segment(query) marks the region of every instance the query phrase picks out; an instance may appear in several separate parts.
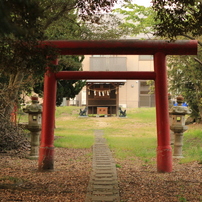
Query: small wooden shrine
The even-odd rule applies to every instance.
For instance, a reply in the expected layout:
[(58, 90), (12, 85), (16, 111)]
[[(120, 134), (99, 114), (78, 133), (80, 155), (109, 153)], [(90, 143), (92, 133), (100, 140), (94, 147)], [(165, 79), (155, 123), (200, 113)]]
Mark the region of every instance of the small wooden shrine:
[(111, 116), (116, 115), (117, 117), (119, 106), (119, 86), (124, 84), (124, 82), (119, 81), (117, 82), (112, 80), (107, 82), (105, 81), (89, 81), (91, 80), (87, 81), (87, 92), (86, 90), (87, 100), (86, 98), (87, 103), (86, 104), (88, 108), (88, 115), (98, 115)]

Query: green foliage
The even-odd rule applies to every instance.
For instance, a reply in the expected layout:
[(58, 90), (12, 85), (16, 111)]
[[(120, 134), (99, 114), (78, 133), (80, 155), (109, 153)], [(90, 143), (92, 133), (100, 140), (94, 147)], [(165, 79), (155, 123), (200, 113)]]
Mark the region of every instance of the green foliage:
[(121, 29), (125, 29), (128, 31), (128, 35), (133, 35), (133, 36), (141, 33), (148, 34), (152, 32), (152, 25), (155, 24), (154, 17), (154, 13), (151, 7), (146, 7), (135, 4), (134, 4), (129, 1), (127, 4), (126, 4), (121, 8), (114, 10), (114, 11), (119, 13), (125, 16), (124, 18), (124, 22), (121, 23), (120, 26)]
[(11, 35), (11, 34), (19, 39), (23, 39), (32, 37), (38, 39), (40, 38), (41, 32), (40, 33), (41, 20), (38, 20), (43, 18), (43, 10), (41, 6), (40, 5), (38, 0), (33, 1), (29, 0), (25, 1), (19, 0), (2, 0), (0, 3), (0, 35), (2, 36), (6, 36)]
[[(94, 23), (99, 21), (99, 17), (100, 13), (101, 14), (101, 16), (104, 11), (105, 13), (110, 11), (114, 3), (116, 3), (119, 1), (117, 0), (82, 0), (78, 0), (76, 5), (80, 12), (80, 17), (85, 21), (89, 21), (89, 20)], [(122, 0), (118, 2), (123, 2), (125, 0)]]
[[(108, 36), (109, 38), (116, 36), (116, 30), (105, 32), (106, 26), (103, 28), (99, 25), (99, 33), (93, 33), (88, 26), (89, 21), (98, 23), (103, 13), (109, 11), (117, 0), (91, 0), (79, 1), (70, 0), (66, 1), (62, 0), (51, 0), (47, 1), (35, 0), (1, 0), (0, 3), (0, 76), (4, 83), (0, 83), (0, 112), (3, 117), (0, 123), (0, 131), (3, 131), (4, 125), (10, 122), (10, 115), (18, 100), (20, 94), (31, 91), (34, 83), (40, 83), (39, 85), (42, 89), (43, 76), (48, 66), (52, 71), (56, 71), (64, 69), (77, 71), (81, 71), (81, 58), (76, 56), (70, 56), (62, 59), (59, 65), (53, 65), (51, 61), (55, 60), (58, 55), (58, 51), (56, 48), (44, 47), (40, 46), (41, 41), (51, 39), (57, 40), (58, 39), (64, 40), (73, 39), (90, 39), (92, 35), (93, 40), (100, 33), (106, 33), (101, 36), (103, 37)], [(61, 101), (61, 97), (65, 96), (73, 98), (80, 90), (84, 84), (82, 81), (73, 81), (69, 82), (60, 81), (58, 93), (58, 105)], [(11, 132), (7, 131), (5, 133), (9, 134), (11, 139), (14, 132), (11, 129)], [(15, 133), (18, 134), (17, 129)]]
[[(68, 81), (64, 80), (61, 80), (57, 81), (57, 98), (56, 103), (58, 107), (62, 102), (64, 96), (65, 97), (68, 99), (73, 98), (82, 90), (82, 88), (85, 86), (86, 82), (81, 80), (70, 80)], [(79, 57), (80, 56), (62, 56), (59, 63), (62, 69), (62, 71), (81, 71), (82, 69), (82, 64), (81, 64), (84, 58), (83, 56)]]
[(158, 22), (153, 25), (154, 32), (156, 36), (172, 40), (179, 39), (198, 39), (199, 49), (197, 56), (175, 56), (169, 57), (168, 61), (169, 71), (169, 91), (173, 96), (180, 95), (184, 96), (185, 100), (189, 105), (192, 110), (192, 115), (195, 119), (202, 118), (202, 93), (201, 89), (202, 85), (201, 79), (202, 67), (201, 69), (202, 61), (201, 48), (202, 44), (201, 39), (202, 30), (201, 32), (202, 6), (202, 2), (197, 0), (154, 0), (152, 7), (155, 13), (154, 20)]
[[(169, 84), (169, 90), (173, 97), (174, 98), (179, 95), (182, 95), (185, 99), (189, 106), (192, 110), (192, 116), (196, 119), (201, 118), (202, 116), (201, 112), (202, 100), (202, 82), (201, 77), (202, 71), (201, 64), (197, 61), (195, 60), (195, 56), (170, 56), (168, 59), (168, 64), (169, 70), (168, 68)], [(201, 54), (199, 54), (197, 58), (201, 59)]]
[(201, 28), (202, 16), (202, 2), (198, 0), (154, 0), (152, 8), (153, 8), (156, 14), (155, 18), (153, 19), (158, 20), (157, 26), (156, 24), (154, 28), (156, 31), (156, 35), (171, 38), (169, 39), (174, 39), (178, 36), (183, 35), (190, 35), (194, 37), (201, 36), (202, 32)]
[[(139, 6), (130, 2), (120, 9), (115, 10), (124, 15), (125, 22), (120, 26), (128, 28), (128, 33), (135, 35), (141, 33), (148, 34), (146, 33), (154, 32), (157, 36), (162, 38), (177, 39), (194, 39), (198, 36), (199, 43), (199, 47), (198, 56), (170, 56), (168, 60), (169, 72), (169, 92), (173, 95), (173, 99), (180, 94), (184, 96), (185, 100), (189, 105), (192, 110), (192, 115), (195, 119), (202, 118), (202, 88), (201, 75), (202, 67), (201, 69), (202, 61), (201, 48), (202, 44), (200, 41), (201, 32), (202, 6), (202, 2), (197, 0), (154, 0), (152, 8), (146, 8), (143, 6)], [(150, 90), (154, 92), (154, 88), (152, 84), (152, 80)]]
[(0, 29), (0, 33), (3, 35), (13, 34), (14, 36), (23, 37), (32, 36), (36, 37), (41, 35), (47, 28), (51, 26), (57, 21), (64, 18), (63, 17), (74, 12), (77, 11), (77, 17), (79, 12), (81, 18), (85, 21), (89, 21), (94, 22), (100, 19), (100, 15), (103, 11), (108, 12), (112, 8), (113, 4), (117, 2), (117, 0), (84, 0), (86, 1), (80, 0), (77, 1), (71, 0), (66, 1), (62, 0), (52, 0), (48, 1), (34, 0), (28, 0), (24, 1), (20, 0), (2, 0), (0, 3), (0, 22), (1, 26)]
[[(60, 106), (62, 102), (64, 97), (68, 98), (66, 99), (74, 98), (81, 90), (84, 86), (85, 86), (86, 82), (81, 80), (58, 80), (57, 83), (56, 106)], [(65, 71), (80, 71), (82, 70), (81, 63), (82, 62), (84, 57), (82, 56), (61, 56), (61, 58), (59, 62), (59, 66), (60, 70)], [(43, 96), (43, 79), (41, 82), (37, 83), (35, 83), (34, 88), (33, 87), (35, 93), (39, 94), (42, 98)]]
[[(9, 89), (18, 93), (12, 93), (12, 100), (9, 95), (6, 101), (17, 100), (16, 96), (18, 95), (19, 88), (23, 87), (24, 91), (30, 91), (34, 83), (39, 81), (43, 82), (43, 76), (48, 65), (53, 71), (61, 70), (61, 64), (65, 65), (65, 70), (73, 70), (77, 71), (81, 70), (81, 61), (76, 61), (79, 57), (70, 56), (62, 59), (59, 66), (56, 66), (50, 63), (58, 54), (56, 49), (45, 47), (41, 48), (38, 44), (43, 40), (47, 39), (58, 40), (79, 39), (94, 38), (100, 33), (104, 33), (103, 37), (114, 37), (118, 33), (114, 31), (110, 32), (105, 32), (106, 29), (99, 26), (100, 32), (95, 34), (91, 29), (90, 31), (89, 21), (94, 21), (95, 17), (98, 21), (102, 16), (102, 11), (109, 11), (116, 1), (116, 0), (93, 1), (89, 0), (83, 1), (75, 1), (53, 0), (49, 1), (31, 0), (24, 1), (20, 0), (15, 1), (13, 0), (4, 0), (0, 2), (0, 74), (10, 82)], [(69, 93), (63, 92), (67, 89), (65, 84), (68, 82), (60, 82), (60, 88), (58, 91), (58, 104), (60, 103), (61, 97), (64, 95), (70, 98), (74, 97), (85, 83), (78, 81), (73, 81), (68, 84)], [(98, 10), (101, 13), (97, 13)], [(116, 33), (112, 35), (112, 32)]]

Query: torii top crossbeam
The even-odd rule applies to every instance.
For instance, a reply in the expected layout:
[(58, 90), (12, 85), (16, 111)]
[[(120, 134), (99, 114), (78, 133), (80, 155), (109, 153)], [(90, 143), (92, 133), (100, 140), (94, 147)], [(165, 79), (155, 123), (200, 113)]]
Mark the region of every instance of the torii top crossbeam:
[(166, 55), (197, 55), (197, 50), (196, 48), (197, 44), (197, 40), (188, 41), (184, 40), (180, 40), (173, 42), (166, 41), (160, 40), (146, 40), (148, 41), (142, 40), (115, 40), (83, 41), (62, 41), (64, 40), (57, 41), (53, 41), (43, 41), (42, 46), (50, 46), (58, 48), (61, 55), (94, 55), (98, 54), (105, 55), (111, 54), (109, 55), (153, 55), (158, 52), (162, 52)]

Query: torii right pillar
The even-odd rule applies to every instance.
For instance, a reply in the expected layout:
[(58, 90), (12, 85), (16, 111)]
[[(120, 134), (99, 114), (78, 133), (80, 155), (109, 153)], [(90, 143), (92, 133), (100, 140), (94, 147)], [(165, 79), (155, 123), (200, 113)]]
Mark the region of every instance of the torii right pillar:
[(168, 104), (168, 100), (167, 79), (166, 57), (166, 56), (163, 52), (159, 52), (154, 55), (154, 71), (156, 72), (155, 87), (156, 104), (157, 130), (157, 145), (158, 143), (157, 150), (157, 171), (160, 172), (172, 172), (172, 149), (170, 145), (170, 128), (169, 123)]

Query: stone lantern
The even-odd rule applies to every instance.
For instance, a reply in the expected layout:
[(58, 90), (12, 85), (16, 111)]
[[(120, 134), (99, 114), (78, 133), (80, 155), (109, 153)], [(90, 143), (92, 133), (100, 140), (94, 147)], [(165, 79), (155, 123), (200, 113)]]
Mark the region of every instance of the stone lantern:
[(183, 140), (183, 134), (188, 128), (185, 124), (185, 115), (191, 113), (191, 110), (185, 106), (182, 106), (183, 101), (184, 103), (184, 99), (182, 96), (178, 96), (177, 99), (177, 106), (174, 106), (170, 109), (169, 114), (171, 115), (172, 119), (170, 124), (170, 128), (174, 133), (175, 137), (174, 146), (174, 152), (173, 157), (176, 158), (183, 158), (182, 152)]
[(31, 98), (32, 104), (23, 109), (24, 112), (27, 113), (28, 113), (28, 123), (27, 128), (31, 133), (31, 149), (29, 158), (32, 159), (38, 159), (38, 153), (39, 139), (41, 128), (41, 120), (42, 110), (42, 106), (38, 104), (38, 97), (36, 96), (32, 96)]

